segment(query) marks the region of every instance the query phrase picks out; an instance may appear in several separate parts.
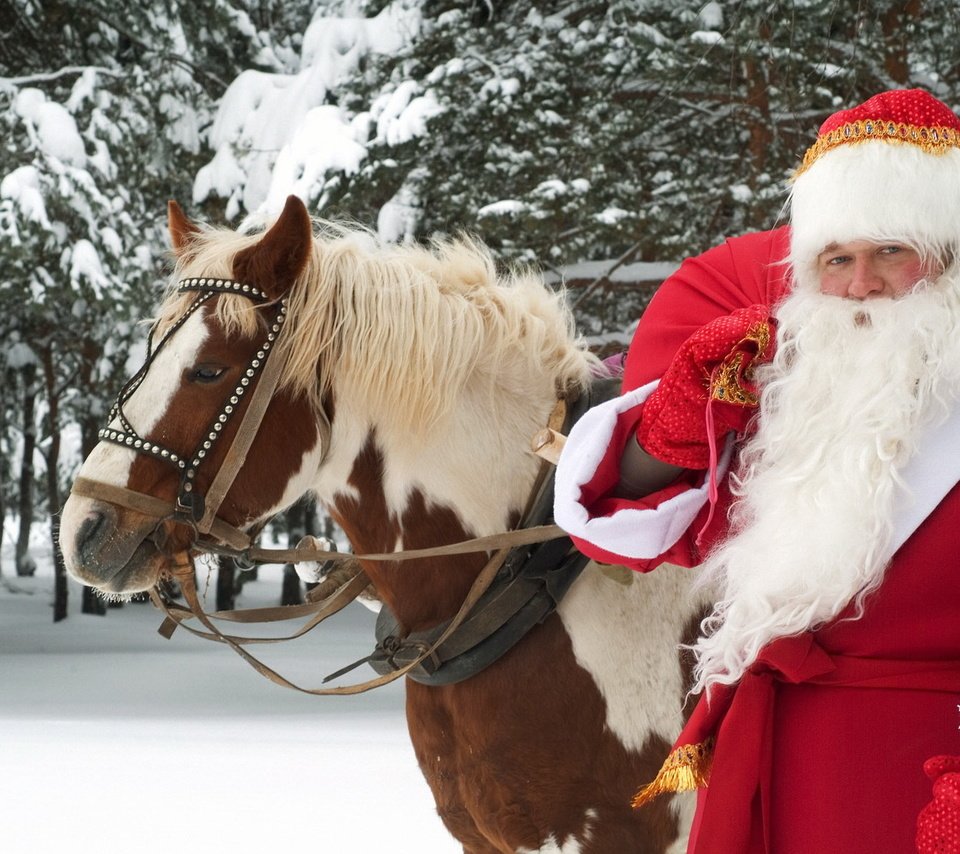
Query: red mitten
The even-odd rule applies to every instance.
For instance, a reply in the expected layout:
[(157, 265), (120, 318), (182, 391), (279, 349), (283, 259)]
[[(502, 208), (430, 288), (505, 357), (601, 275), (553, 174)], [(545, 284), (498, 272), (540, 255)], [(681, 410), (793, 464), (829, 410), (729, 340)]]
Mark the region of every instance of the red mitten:
[(753, 376), (755, 367), (772, 359), (775, 347), (775, 323), (765, 305), (755, 305), (714, 320), (691, 335), (680, 348), (657, 388), (646, 401), (636, 436), (643, 450), (664, 462), (687, 468), (701, 469), (709, 467), (711, 457), (710, 448), (729, 431), (743, 433), (758, 404), (758, 391)]
[(916, 848), (919, 854), (960, 854), (960, 756), (936, 756), (924, 763), (924, 771), (933, 781), (933, 800), (922, 809), (917, 820)]

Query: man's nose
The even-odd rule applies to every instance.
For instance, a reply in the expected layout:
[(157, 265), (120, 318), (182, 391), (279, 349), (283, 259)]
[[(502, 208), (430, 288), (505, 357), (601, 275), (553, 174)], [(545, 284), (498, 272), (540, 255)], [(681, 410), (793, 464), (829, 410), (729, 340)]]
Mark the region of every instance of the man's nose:
[(883, 278), (876, 272), (869, 259), (862, 259), (858, 258), (853, 261), (852, 273), (847, 296), (854, 298), (863, 299), (883, 292), (885, 285)]

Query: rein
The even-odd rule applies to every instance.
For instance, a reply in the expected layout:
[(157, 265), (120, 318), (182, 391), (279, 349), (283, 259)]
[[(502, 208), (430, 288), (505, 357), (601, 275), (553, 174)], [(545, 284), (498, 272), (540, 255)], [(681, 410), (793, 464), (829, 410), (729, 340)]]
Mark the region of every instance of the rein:
[[(537, 437), (533, 450), (544, 458), (521, 520), (527, 527), (441, 546), (384, 553), (355, 554), (332, 551), (301, 543), (296, 548), (274, 549), (257, 547), (249, 534), (216, 515), (246, 458), (279, 381), (282, 363), (269, 358), (285, 321), (285, 301), (276, 302), (273, 324), (232, 395), (228, 397), (206, 435), (188, 459), (139, 435), (125, 415), (122, 407), (133, 396), (159, 352), (177, 330), (215, 293), (241, 295), (268, 307), (268, 297), (256, 289), (234, 281), (218, 279), (189, 279), (179, 282), (178, 292), (199, 291), (198, 297), (153, 350), (151, 339), (146, 362), (122, 389), (110, 416), (111, 426), (116, 419), (122, 429), (110, 426), (100, 431), (100, 438), (173, 465), (181, 475), (177, 498), (171, 502), (119, 486), (77, 477), (72, 493), (129, 509), (157, 521), (155, 534), (166, 521), (188, 526), (193, 532), (192, 543), (173, 559), (172, 575), (179, 585), (189, 608), (168, 601), (155, 586), (150, 594), (154, 604), (167, 615), (159, 631), (168, 639), (179, 624), (196, 636), (228, 645), (260, 674), (282, 686), (313, 695), (356, 694), (387, 684), (419, 667), (419, 674), (435, 672), (444, 662), (437, 651), (457, 632), (491, 588), (508, 559), (524, 547), (564, 538), (566, 533), (554, 524), (532, 524), (531, 513), (552, 481), (551, 450)], [(493, 551), (454, 617), (427, 635), (403, 638), (403, 662), (390, 660), (387, 673), (377, 666), (377, 652), (326, 678), (325, 682), (368, 660), (382, 675), (358, 685), (314, 689), (302, 688), (274, 671), (244, 648), (248, 644), (281, 642), (301, 636), (354, 600), (369, 583), (362, 571), (322, 600), (301, 605), (207, 613), (197, 592), (192, 553), (196, 551), (225, 555), (243, 564), (362, 561), (400, 561)], [(195, 487), (196, 473), (258, 373), (260, 377), (248, 399), (247, 408), (222, 463), (204, 496)], [(310, 617), (298, 631), (286, 637), (245, 637), (223, 633), (212, 620), (248, 623), (294, 619)], [(567, 419), (566, 402), (559, 400), (545, 430), (554, 437)], [(331, 425), (323, 412), (320, 425), (323, 457), (329, 452)], [(475, 628), (460, 636), (460, 645), (476, 634)], [(197, 619), (206, 631), (185, 624), (190, 619)]]
[[(361, 560), (385, 562), (468, 554), (534, 544), (565, 536), (564, 531), (555, 524), (543, 525), (474, 538), (442, 546), (383, 553), (364, 553), (340, 552), (299, 545), (293, 548), (264, 548), (251, 545), (251, 537), (241, 530), (217, 518), (211, 525), (210, 533), (214, 537), (198, 537), (190, 547), (196, 550), (230, 557), (251, 564), (284, 564), (288, 563)], [(127, 508), (162, 521), (172, 518), (175, 504), (115, 485), (80, 477), (75, 480), (72, 493)]]
[[(494, 578), (510, 552), (510, 548), (502, 548), (492, 556), (476, 579), (457, 614), (439, 638), (431, 645), (426, 645), (418, 656), (400, 669), (358, 684), (328, 688), (304, 688), (281, 675), (246, 650), (245, 644), (278, 642), (301, 636), (327, 618), (340, 611), (360, 594), (368, 582), (363, 574), (357, 575), (327, 598), (309, 608), (317, 613), (305, 627), (293, 635), (283, 638), (243, 638), (223, 634), (210, 619), (214, 616), (223, 617), (227, 612), (219, 612), (215, 615), (206, 614), (197, 594), (193, 561), (189, 558), (175, 567), (173, 576), (179, 582), (190, 611), (169, 604), (153, 587), (150, 594), (154, 604), (168, 616), (160, 630), (168, 639), (177, 625), (181, 625), (194, 635), (226, 644), (263, 676), (278, 685), (311, 695), (352, 695), (362, 693), (395, 681), (427, 659), (463, 622)], [(210, 631), (204, 632), (186, 625), (184, 621), (194, 617)], [(305, 610), (295, 605), (279, 609), (254, 609), (262, 611), (297, 609), (301, 616)], [(290, 615), (270, 619), (289, 619)]]
[[(557, 525), (539, 525), (436, 547), (388, 553), (355, 554), (332, 551), (301, 545), (293, 549), (265, 549), (248, 547), (241, 551), (198, 541), (196, 547), (215, 553), (244, 557), (259, 563), (293, 563), (303, 561), (393, 561), (495, 551), (476, 578), (455, 616), (428, 640), (410, 642), (406, 646), (408, 654), (405, 663), (390, 668), (377, 677), (357, 684), (327, 688), (304, 688), (278, 673), (244, 648), (248, 644), (282, 642), (300, 637), (356, 599), (369, 583), (364, 573), (359, 573), (321, 601), (297, 606), (237, 610), (209, 613), (204, 610), (197, 591), (193, 561), (189, 553), (182, 553), (172, 573), (186, 599), (188, 610), (166, 600), (155, 586), (150, 592), (152, 601), (167, 617), (158, 631), (169, 640), (178, 625), (196, 636), (226, 644), (261, 675), (278, 685), (315, 696), (359, 694), (388, 684), (433, 661), (433, 670), (441, 665), (436, 653), (462, 626), (491, 587), (507, 560), (517, 548), (566, 537)], [(272, 622), (303, 617), (312, 616), (297, 632), (283, 637), (244, 637), (224, 634), (214, 623), (214, 619), (246, 623)], [(170, 507), (168, 503), (129, 490), (79, 478), (73, 490), (93, 498), (99, 493), (110, 494), (119, 504), (130, 500), (138, 511), (149, 510), (148, 515), (159, 515)], [(530, 496), (527, 513), (542, 488), (551, 466), (544, 462)], [(325, 681), (335, 678), (374, 657), (368, 656), (326, 677)], [(185, 621), (196, 618), (208, 631), (192, 628)], [(566, 408), (558, 404), (550, 421)], [(228, 528), (249, 540), (246, 535), (223, 523)]]

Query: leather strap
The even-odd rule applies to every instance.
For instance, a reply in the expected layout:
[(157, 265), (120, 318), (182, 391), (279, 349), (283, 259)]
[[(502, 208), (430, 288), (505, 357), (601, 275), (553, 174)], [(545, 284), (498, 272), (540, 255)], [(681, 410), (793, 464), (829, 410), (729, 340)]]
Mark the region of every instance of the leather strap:
[[(195, 634), (227, 644), (261, 675), (278, 685), (310, 695), (350, 695), (362, 693), (395, 681), (426, 659), (457, 629), (492, 582), (509, 553), (509, 548), (502, 548), (493, 555), (477, 577), (459, 611), (438, 639), (415, 659), (396, 671), (359, 684), (329, 688), (303, 688), (282, 676), (247, 651), (243, 645), (258, 639), (236, 639), (220, 632), (203, 609), (197, 593), (192, 560), (184, 553), (173, 574), (180, 586), (191, 612), (188, 616), (182, 608), (174, 610), (155, 591), (151, 591), (154, 603), (166, 613), (169, 620)], [(182, 622), (191, 617), (197, 618), (209, 631), (203, 632), (186, 625)], [(356, 578), (344, 586), (350, 586)]]
[[(71, 493), (134, 510), (144, 516), (155, 518), (159, 521), (173, 518), (175, 511), (174, 503), (115, 485), (78, 476), (74, 482)], [(234, 549), (241, 550), (249, 548), (251, 541), (250, 537), (240, 530), (219, 519), (215, 519), (210, 526), (209, 534)]]
[[(247, 557), (255, 562), (284, 564), (305, 561), (342, 561), (354, 559), (384, 562), (467, 554), (509, 547), (534, 544), (565, 536), (564, 532), (556, 525), (545, 525), (484, 536), (442, 546), (386, 553), (357, 554), (331, 551), (308, 547), (277, 549), (250, 547), (250, 538), (240, 530), (216, 518), (210, 528), (211, 535), (237, 550), (236, 556)], [(141, 514), (162, 520), (172, 516), (174, 507), (172, 503), (117, 486), (81, 477), (75, 480), (72, 492), (76, 494), (135, 510)], [(216, 544), (200, 541), (195, 545), (202, 550), (230, 554), (230, 549), (217, 549)]]
[(386, 553), (375, 553), (359, 554), (332, 552), (311, 548), (275, 549), (250, 548), (247, 553), (255, 562), (272, 563), (293, 563), (305, 560), (345, 560), (353, 558), (369, 561), (398, 561), (467, 554), (538, 543), (565, 536), (563, 530), (556, 525), (551, 524), (499, 533), (441, 546)]
[[(226, 639), (235, 644), (253, 644), (272, 643), (290, 640), (303, 636), (329, 617), (337, 613), (357, 598), (370, 582), (364, 574), (356, 575), (323, 600), (297, 605), (209, 612), (203, 612), (198, 599), (187, 608), (163, 599), (154, 587), (150, 592), (153, 603), (167, 616), (159, 631), (164, 637), (169, 638), (177, 626), (183, 625), (187, 631), (210, 640)], [(202, 612), (207, 618), (242, 623), (262, 623), (283, 621), (312, 615), (311, 619), (291, 635), (275, 637), (248, 637), (222, 634), (219, 630), (206, 632), (184, 625), (184, 621), (199, 616)]]
[(203, 533), (210, 533), (220, 506), (244, 463), (251, 445), (258, 432), (267, 408), (271, 401), (280, 378), (283, 364), (275, 353), (271, 353), (272, 358), (268, 358), (249, 401), (235, 436), (219, 469), (204, 498), (205, 504), (204, 514), (196, 526)]

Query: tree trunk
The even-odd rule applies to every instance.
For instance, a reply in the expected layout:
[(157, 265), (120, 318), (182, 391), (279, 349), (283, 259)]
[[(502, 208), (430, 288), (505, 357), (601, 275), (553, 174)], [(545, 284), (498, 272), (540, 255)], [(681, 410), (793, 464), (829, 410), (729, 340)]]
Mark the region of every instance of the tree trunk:
[(81, 605), (81, 612), (85, 614), (91, 614), (101, 616), (105, 616), (107, 612), (107, 603), (104, 597), (97, 594), (94, 588), (85, 585), (82, 590)]
[(303, 604), (303, 591), (300, 579), (293, 564), (286, 564), (283, 571), (281, 595), (281, 605), (285, 606), (290, 605)]
[[(54, 593), (53, 622), (58, 622), (67, 618), (68, 614), (68, 592), (67, 575), (62, 554), (57, 547), (53, 553), (55, 578)], [(59, 536), (59, 517), (51, 513), (50, 522), (51, 540), (56, 544)]]
[(236, 605), (237, 586), (236, 581), (236, 567), (234, 561), (229, 557), (220, 555), (217, 559), (218, 568), (216, 590), (216, 610), (233, 610)]
[[(312, 502), (304, 498), (299, 501), (286, 511), (286, 517), (288, 533), (288, 547), (294, 547), (307, 533), (306, 519), (311, 511)], [(293, 564), (286, 564), (283, 571), (281, 595), (281, 605), (294, 605), (303, 603), (303, 592), (299, 577)]]
[[(5, 530), (4, 522), (6, 518), (7, 510), (5, 499), (7, 487), (7, 469), (5, 460), (0, 460), (0, 554), (2, 554), (2, 549)], [(4, 405), (0, 407), (0, 437), (7, 435), (6, 420), (6, 411), (7, 407)], [(3, 573), (2, 564), (0, 561), (0, 577)]]
[[(92, 394), (94, 385), (93, 374), (97, 361), (102, 354), (102, 346), (90, 339), (85, 339), (77, 381), (77, 385), (83, 393)], [(98, 432), (102, 419), (91, 415), (88, 408), (85, 408), (79, 418), (81, 433), (81, 459), (85, 460), (99, 441)], [(115, 598), (108, 602), (105, 598), (97, 594), (94, 588), (85, 585), (82, 590), (81, 605), (81, 613), (106, 616), (108, 608), (119, 608), (123, 606), (123, 599)]]
[[(773, 127), (770, 114), (769, 85), (763, 64), (756, 56), (750, 56), (743, 61), (743, 70), (746, 87), (746, 103), (750, 111), (748, 120), (749, 136), (748, 150), (753, 167), (750, 179), (752, 187), (756, 177), (767, 169), (767, 159), (772, 141)], [(759, 24), (758, 37), (760, 44), (768, 43), (772, 35), (769, 24), (765, 19)]]
[(37, 393), (35, 364), (26, 364), (22, 370), (23, 389), (22, 414), (23, 453), (21, 463), (19, 489), (19, 527), (15, 553), (16, 575), (21, 576), (31, 576), (35, 573), (36, 565), (29, 553), (29, 544), (30, 532), (34, 516), (34, 470), (33, 459), (36, 448), (35, 404)]
[(909, 0), (903, 4), (892, 4), (882, 18), (882, 27), (885, 45), (884, 67), (893, 82), (902, 86), (907, 84), (910, 79), (909, 48), (913, 40), (913, 29), (907, 23), (919, 21), (922, 14), (922, 0)]
[(56, 386), (56, 377), (52, 349), (47, 346), (42, 355), (50, 435), (50, 442), (46, 454), (46, 481), (52, 552), (54, 559), (55, 582), (54, 609), (53, 621), (57, 622), (67, 618), (68, 587), (66, 571), (59, 544), (60, 493), (58, 478), (59, 457), (61, 442), (59, 422), (59, 392)]

